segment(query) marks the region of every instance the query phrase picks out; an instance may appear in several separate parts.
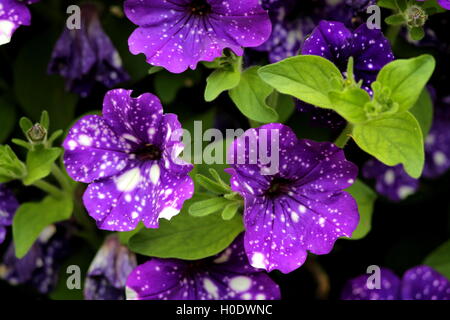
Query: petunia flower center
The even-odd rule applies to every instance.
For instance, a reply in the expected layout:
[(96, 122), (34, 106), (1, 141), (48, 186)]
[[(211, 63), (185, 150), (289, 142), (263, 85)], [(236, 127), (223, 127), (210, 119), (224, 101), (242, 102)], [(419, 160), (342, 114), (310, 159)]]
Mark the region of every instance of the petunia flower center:
[(161, 149), (157, 146), (151, 144), (147, 144), (142, 147), (133, 153), (136, 155), (137, 159), (143, 161), (158, 160), (161, 158), (162, 154)]
[(267, 197), (276, 197), (282, 194), (288, 193), (291, 182), (287, 179), (283, 178), (275, 178), (274, 181), (273, 179), (269, 188), (266, 192)]
[(202, 16), (206, 15), (210, 13), (211, 13), (211, 5), (206, 1), (208, 0), (192, 0), (189, 5), (190, 10), (192, 14)]

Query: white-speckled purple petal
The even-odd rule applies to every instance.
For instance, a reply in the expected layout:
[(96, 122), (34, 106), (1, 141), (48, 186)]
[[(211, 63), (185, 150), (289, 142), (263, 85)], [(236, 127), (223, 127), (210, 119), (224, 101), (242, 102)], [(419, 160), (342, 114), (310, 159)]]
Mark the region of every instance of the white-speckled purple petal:
[[(341, 300), (401, 300), (400, 293), (401, 281), (391, 270), (384, 268), (380, 268), (380, 283), (381, 287), (379, 289), (375, 288), (369, 288), (368, 283), (369, 277), (372, 275), (368, 274), (359, 276), (347, 282), (341, 295)], [(371, 279), (370, 284), (371, 286), (373, 284)]]
[(387, 197), (393, 201), (400, 201), (415, 193), (419, 187), (419, 180), (411, 177), (405, 172), (402, 165), (398, 165), (393, 167), (387, 166), (375, 159), (370, 159), (363, 167), (362, 171), (365, 178), (376, 179), (376, 189), (378, 193)]
[(444, 276), (430, 267), (422, 265), (424, 266), (419, 266), (409, 269), (404, 275), (402, 279), (402, 285), (401, 294), (403, 300), (450, 300), (450, 281)]
[[(246, 231), (245, 238), (245, 246), (250, 262), (254, 267), (269, 270), (278, 269), (285, 273), (291, 272), (303, 264), (309, 251), (318, 254), (325, 254), (330, 252), (337, 238), (345, 236), (349, 238), (358, 224), (359, 218), (356, 202), (351, 196), (342, 191), (354, 183), (358, 170), (356, 166), (346, 160), (343, 151), (330, 143), (322, 143), (306, 140), (298, 140), (290, 128), (281, 124), (268, 124), (256, 129), (250, 129), (232, 144), (228, 153), (228, 160), (232, 168), (226, 171), (231, 174), (231, 186), (234, 192), (238, 192), (244, 197), (245, 203), (244, 219)], [(279, 148), (269, 148), (269, 158), (277, 151), (279, 155), (279, 172), (266, 175), (268, 165), (263, 163), (259, 156), (256, 164), (248, 164), (252, 158), (265, 143), (268, 147), (275, 136), (279, 137)], [(254, 141), (250, 146), (247, 141)]]
[(233, 0), (224, 1), (212, 0), (197, 1), (181, 0), (168, 1), (162, 0), (126, 0), (125, 5), (125, 14), (131, 21), (139, 26), (132, 34), (129, 39), (130, 51), (134, 54), (144, 53), (149, 64), (161, 66), (174, 73), (181, 73), (188, 68), (195, 69), (199, 61), (211, 61), (220, 56), (224, 48), (229, 48), (239, 55), (243, 53), (242, 47), (249, 47), (261, 45), (270, 36), (271, 24), (267, 12), (263, 10), (258, 0), (239, 1)]
[(213, 257), (197, 261), (186, 261), (171, 259), (152, 259), (144, 264), (137, 267), (130, 275), (127, 282), (127, 298), (142, 300), (272, 300), (281, 298), (279, 288), (268, 275), (253, 268), (249, 264), (242, 245), (242, 236), (240, 236), (231, 246), (221, 253)]
[(177, 175), (166, 169), (161, 161), (147, 161), (139, 165), (135, 163), (116, 176), (94, 182), (89, 185), (83, 197), (84, 203), (89, 213), (97, 222), (98, 227), (105, 230), (118, 231), (128, 231), (134, 229), (141, 220), (147, 228), (159, 228), (159, 219), (164, 218), (169, 220), (179, 213), (185, 200), (192, 197), (194, 189), (193, 181), (187, 174)]
[(25, 3), (17, 0), (2, 0), (0, 3), (0, 45), (4, 44), (9, 43), (13, 34), (18, 27), (22, 25), (27, 25), (27, 26), (31, 24), (31, 16), (30, 12)]
[(3, 242), (6, 235), (6, 227), (11, 226), (15, 212), (19, 206), (19, 205), (13, 193), (4, 185), (0, 183), (0, 244)]
[(95, 115), (90, 115), (82, 118), (71, 128), (63, 144), (65, 150), (64, 161), (67, 172), (74, 180), (82, 182), (88, 183), (120, 173), (134, 157), (130, 154), (132, 147), (130, 141), (118, 135), (103, 117)]

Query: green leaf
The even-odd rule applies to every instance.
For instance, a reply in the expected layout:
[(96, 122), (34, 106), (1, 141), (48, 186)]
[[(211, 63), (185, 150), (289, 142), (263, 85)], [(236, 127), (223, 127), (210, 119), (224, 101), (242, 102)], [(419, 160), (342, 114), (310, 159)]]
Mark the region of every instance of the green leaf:
[(49, 128), (50, 121), (49, 119), (49, 115), (47, 111), (45, 110), (44, 110), (41, 115), (40, 122), (39, 120), (40, 125), (46, 129), (47, 131)]
[(268, 85), (259, 78), (258, 73), (259, 67), (251, 67), (243, 72), (238, 86), (230, 90), (229, 94), (234, 103), (243, 114), (250, 119), (263, 123), (277, 122), (278, 118), (278, 115), (276, 111), (267, 105), (266, 101), (269, 95), (273, 92), (273, 88)]
[(159, 72), (164, 70), (164, 68), (159, 66), (151, 66), (148, 72), (149, 75), (151, 75)]
[(148, 256), (162, 258), (175, 258), (189, 260), (196, 260), (208, 257), (217, 254), (229, 246), (239, 233), (243, 231), (242, 217), (238, 214), (232, 219), (228, 221), (224, 221), (220, 215), (210, 215), (200, 218), (190, 216), (186, 210), (182, 210), (179, 215), (175, 216), (171, 221), (161, 220), (160, 225), (158, 229), (144, 229), (130, 239), (129, 244), (129, 248), (134, 252)]
[(212, 180), (205, 176), (198, 173), (195, 177), (195, 181), (205, 189), (210, 192), (218, 194), (222, 194), (230, 192), (230, 187), (226, 188), (221, 184), (217, 182)]
[(28, 135), (28, 131), (33, 127), (33, 123), (32, 122), (29, 118), (25, 117), (21, 117), (19, 121), (19, 125), (25, 137), (26, 136)]
[(225, 220), (229, 220), (233, 218), (236, 214), (238, 211), (241, 206), (242, 208), (242, 202), (240, 201), (235, 201), (237, 202), (228, 203), (230, 204), (226, 205), (222, 212), (222, 218)]
[(360, 218), (359, 223), (356, 229), (353, 233), (351, 239), (356, 240), (363, 238), (368, 234), (371, 229), (372, 216), (374, 207), (375, 200), (377, 199), (377, 194), (369, 187), (360, 180), (356, 180), (354, 184), (345, 191), (350, 193), (357, 202)]
[(7, 139), (11, 133), (14, 128), (16, 121), (16, 113), (15, 109), (13, 105), (3, 98), (0, 98), (0, 134), (0, 143), (1, 143)]
[(412, 40), (417, 41), (418, 41), (422, 40), (425, 36), (425, 32), (423, 28), (424, 27), (414, 27), (410, 29), (409, 32)]
[(334, 110), (350, 123), (360, 123), (366, 121), (367, 119), (364, 108), (364, 105), (371, 100), (369, 94), (364, 90), (360, 88), (354, 87), (344, 89), (346, 90), (338, 92), (337, 91), (333, 91), (329, 93), (329, 97), (331, 102), (334, 106)]
[(73, 200), (68, 196), (58, 199), (48, 196), (40, 202), (31, 202), (22, 204), (17, 211), (13, 220), (13, 234), (16, 256), (20, 258), (24, 257), (45, 227), (51, 224), (70, 218), (73, 208)]
[(429, 255), (425, 258), (424, 264), (429, 266), (433, 268), (440, 273), (445, 276), (450, 280), (450, 239), (436, 249)]
[(232, 89), (238, 85), (240, 81), (241, 77), (240, 71), (233, 68), (220, 68), (222, 69), (217, 69), (212, 72), (207, 79), (207, 83), (205, 91), (205, 100), (208, 102), (215, 100), (222, 92)]
[(295, 111), (295, 105), (294, 100), (291, 96), (283, 94), (277, 93), (279, 92), (274, 91), (270, 97), (269, 96), (268, 105), (275, 109), (279, 116), (277, 122), (281, 123), (285, 123), (291, 116)]
[(384, 8), (392, 9), (396, 9), (396, 7), (395, 0), (378, 0), (377, 5)]
[(264, 81), (273, 87), (279, 92), (293, 96), (308, 103), (324, 108), (333, 109), (333, 105), (328, 96), (331, 91), (341, 91), (342, 87), (343, 78), (340, 71), (333, 63), (326, 59), (319, 56), (306, 55), (289, 58), (274, 64), (263, 67), (259, 70), (259, 74)]
[(424, 164), (424, 154), (423, 137), (418, 121), (408, 112), (395, 114), (388, 118), (382, 118), (369, 121), (365, 123), (355, 125), (352, 134), (355, 141), (361, 149), (375, 157), (382, 162), (389, 166), (394, 166), (401, 163), (404, 167), (406, 172), (414, 178), (420, 177)]
[(195, 217), (203, 217), (217, 212), (222, 210), (228, 203), (229, 205), (229, 200), (226, 199), (222, 197), (215, 197), (213, 198), (196, 202), (189, 206), (189, 214)]
[(5, 183), (17, 179), (21, 179), (25, 176), (27, 171), (24, 162), (20, 161), (12, 149), (7, 145), (0, 145), (0, 183)]
[(399, 112), (408, 110), (415, 104), (418, 99), (420, 94), (430, 78), (435, 68), (435, 59), (430, 55), (422, 55), (418, 57), (410, 59), (396, 60), (386, 65), (379, 73), (376, 81), (381, 84), (382, 90), (386, 90), (387, 87), (390, 91), (390, 98), (395, 102), (399, 104)]
[(400, 25), (406, 22), (406, 19), (403, 13), (399, 13), (399, 14), (392, 15), (386, 18), (385, 21), (387, 24), (392, 25)]
[(426, 136), (427, 137), (431, 127), (433, 118), (433, 103), (430, 95), (426, 87), (422, 92), (414, 106), (409, 110), (415, 117), (419, 123), (425, 140)]
[(48, 149), (42, 148), (37, 148), (28, 152), (26, 163), (27, 165), (28, 172), (27, 176), (23, 180), (24, 185), (31, 185), (36, 181), (44, 178), (50, 174), (52, 165), (58, 158), (61, 154), (62, 150), (61, 148), (52, 148)]

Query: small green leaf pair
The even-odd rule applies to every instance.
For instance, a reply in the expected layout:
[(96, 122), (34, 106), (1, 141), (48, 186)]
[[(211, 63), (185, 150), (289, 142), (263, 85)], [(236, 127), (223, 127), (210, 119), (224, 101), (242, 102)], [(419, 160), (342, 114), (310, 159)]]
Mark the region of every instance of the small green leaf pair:
[(427, 101), (427, 97), (419, 98), (435, 67), (435, 62), (433, 57), (429, 55), (423, 55), (413, 59), (393, 61), (384, 67), (379, 73), (376, 80), (372, 85), (373, 97), (353, 82), (344, 79), (338, 68), (331, 62), (321, 57), (304, 55), (287, 59), (272, 65), (266, 66), (259, 70), (259, 75), (263, 80), (281, 93), (288, 94), (306, 102), (322, 108), (334, 110), (348, 121), (351, 131), (347, 134), (352, 137), (359, 147), (387, 165), (392, 166), (403, 163), (406, 173), (417, 179), (421, 174), (424, 164), (424, 148), (423, 133), (420, 124), (426, 125), (429, 120), (418, 121), (409, 110), (414, 109), (414, 114), (429, 117), (418, 107), (413, 107), (418, 101), (422, 103)]
[[(294, 110), (295, 106), (293, 100), (286, 96), (282, 96), (277, 93), (258, 76), (258, 71), (260, 67), (255, 66), (242, 71), (242, 57), (238, 57), (231, 53), (229, 57), (222, 57), (216, 60), (210, 67), (215, 69), (207, 79), (207, 84), (205, 92), (205, 100), (208, 102), (215, 100), (222, 92), (228, 91), (230, 97), (239, 110), (249, 119), (257, 123), (283, 122), (287, 120)], [(220, 61), (226, 61), (221, 64)]]
[(200, 174), (196, 175), (195, 179), (198, 184), (206, 190), (210, 192), (213, 195), (204, 195), (206, 199), (200, 200), (193, 203), (189, 208), (189, 212), (192, 216), (199, 217), (204, 217), (219, 212), (221, 212), (223, 220), (232, 220), (236, 214), (243, 206), (243, 202), (240, 196), (236, 193), (231, 191), (230, 186), (222, 180), (219, 174), (213, 169), (208, 169), (213, 179), (212, 179)]

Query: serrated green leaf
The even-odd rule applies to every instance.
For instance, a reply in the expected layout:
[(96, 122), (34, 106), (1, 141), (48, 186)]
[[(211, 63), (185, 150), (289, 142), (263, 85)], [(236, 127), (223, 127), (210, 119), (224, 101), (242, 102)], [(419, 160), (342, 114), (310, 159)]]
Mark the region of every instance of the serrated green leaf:
[(401, 163), (404, 167), (406, 172), (414, 178), (420, 177), (424, 164), (424, 153), (423, 136), (418, 121), (408, 112), (393, 114), (391, 117), (378, 119), (355, 125), (352, 134), (354, 140), (361, 149), (375, 157), (382, 162), (389, 166), (394, 166)]
[(371, 100), (369, 94), (364, 90), (360, 88), (352, 87), (339, 92), (335, 92), (333, 91), (329, 93), (329, 97), (331, 102), (334, 106), (334, 110), (350, 123), (360, 123), (366, 121), (367, 119), (364, 108), (364, 105)]
[(52, 165), (58, 158), (62, 152), (62, 148), (51, 148), (47, 149), (43, 148), (37, 148), (28, 152), (26, 163), (28, 172), (26, 177), (22, 180), (25, 185), (31, 185), (36, 181), (44, 178), (50, 174)]
[(229, 94), (234, 103), (243, 114), (250, 119), (263, 123), (277, 122), (278, 118), (278, 114), (274, 109), (267, 105), (266, 101), (269, 95), (273, 92), (273, 88), (268, 85), (263, 81), (262, 81), (258, 75), (258, 71), (259, 67), (251, 67), (243, 72), (238, 86), (229, 91)]
[(356, 180), (354, 184), (349, 188), (345, 191), (349, 192), (356, 201), (358, 206), (358, 210), (360, 217), (359, 223), (356, 229), (353, 233), (350, 239), (357, 240), (363, 238), (368, 234), (371, 229), (372, 215), (375, 201), (377, 198), (377, 194), (369, 187), (360, 180)]
[(237, 215), (232, 219), (228, 221), (224, 221), (220, 215), (210, 215), (201, 218), (190, 216), (186, 210), (182, 210), (179, 215), (175, 216), (171, 221), (160, 220), (160, 225), (158, 229), (143, 229), (129, 240), (129, 248), (133, 251), (137, 253), (152, 257), (165, 258), (175, 258), (189, 260), (196, 260), (205, 258), (216, 254), (227, 248), (243, 229), (242, 217)]
[(433, 251), (428, 255), (424, 261), (424, 264), (429, 266), (433, 268), (440, 273), (445, 276), (450, 280), (450, 240), (448, 240)]
[(302, 55), (283, 60), (277, 63), (260, 68), (259, 74), (264, 81), (273, 87), (279, 92), (293, 96), (301, 100), (322, 108), (333, 109), (333, 105), (328, 96), (331, 91), (341, 91), (343, 78), (340, 71), (333, 63), (326, 59), (319, 56), (309, 55)]
[(73, 208), (73, 202), (71, 198), (66, 196), (59, 199), (55, 199), (49, 195), (40, 202), (31, 202), (22, 204), (17, 211), (13, 220), (13, 234), (16, 256), (20, 258), (24, 257), (45, 227), (51, 224), (68, 219), (71, 216)]
[(399, 112), (405, 111), (411, 108), (416, 102), (425, 86), (429, 80), (435, 68), (435, 59), (430, 55), (422, 55), (418, 57), (410, 59), (404, 59), (396, 60), (386, 65), (379, 73), (376, 80), (381, 86), (382, 90), (386, 90), (388, 88), (390, 91), (390, 98), (395, 102), (399, 104)]

